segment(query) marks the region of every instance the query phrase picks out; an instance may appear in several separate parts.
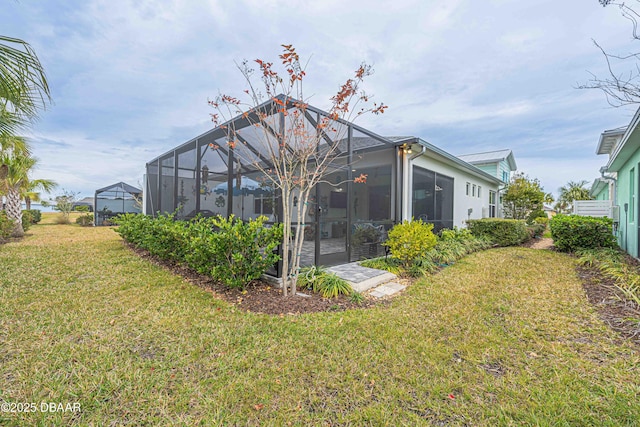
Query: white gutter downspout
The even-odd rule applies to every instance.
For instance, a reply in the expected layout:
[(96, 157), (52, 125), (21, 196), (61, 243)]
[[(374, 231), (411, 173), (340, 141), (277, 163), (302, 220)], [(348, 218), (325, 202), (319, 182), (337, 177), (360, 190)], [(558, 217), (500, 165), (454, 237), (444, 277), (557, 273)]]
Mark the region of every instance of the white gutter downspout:
[[(426, 147), (420, 144), (419, 145), (421, 149), (419, 153), (411, 154), (405, 153), (401, 146), (399, 147), (403, 154), (402, 158), (403, 180), (404, 185), (402, 199), (402, 220), (411, 220), (412, 184), (414, 183), (410, 180), (411, 174), (411, 165), (413, 160), (425, 153)], [(412, 147), (416, 144), (411, 144), (410, 147)]]
[[(608, 170), (607, 166), (600, 167), (601, 178), (606, 181), (613, 181), (613, 189), (612, 206), (618, 205), (617, 200), (617, 178), (609, 176), (604, 175)], [(613, 224), (613, 232), (616, 237), (621, 238), (619, 235), (620, 231), (620, 225), (621, 220), (620, 215), (621, 217), (620, 211), (618, 221), (619, 222)], [(627, 222), (625, 225), (625, 231), (628, 225)], [(626, 247), (626, 241), (625, 244)]]

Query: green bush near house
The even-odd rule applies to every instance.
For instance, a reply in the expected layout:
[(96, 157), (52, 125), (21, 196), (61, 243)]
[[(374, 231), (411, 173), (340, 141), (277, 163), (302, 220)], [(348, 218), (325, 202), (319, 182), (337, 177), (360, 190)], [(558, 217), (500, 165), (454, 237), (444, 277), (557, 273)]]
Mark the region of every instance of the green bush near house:
[(207, 275), (230, 287), (242, 288), (263, 274), (280, 259), (275, 250), (282, 240), (282, 225), (276, 225), (269, 227), (265, 226), (266, 217), (262, 216), (254, 220), (242, 221), (234, 217), (226, 218), (221, 217), (197, 218), (191, 221), (179, 221), (174, 219), (174, 215), (164, 215), (154, 218), (140, 214), (123, 214), (113, 220), (118, 226), (117, 232), (128, 242), (147, 251), (160, 258), (184, 264), (202, 274)]
[(242, 288), (252, 281), (259, 278), (281, 258), (274, 252), (283, 238), (282, 225), (277, 225), (269, 228), (264, 226), (267, 217), (263, 216), (247, 221), (243, 221), (232, 216), (228, 218), (222, 217), (215, 217), (199, 220), (202, 224), (211, 226), (204, 236), (210, 247), (204, 247), (200, 244), (193, 244), (200, 237), (192, 237), (188, 245), (189, 251), (186, 259), (189, 266), (202, 266), (204, 261), (202, 253), (212, 256), (208, 260), (209, 275), (232, 288)]
[(0, 211), (0, 243), (4, 242), (4, 241), (10, 237), (13, 230), (14, 224), (12, 220), (7, 216), (5, 211)]
[(467, 225), (469, 229), (474, 236), (487, 238), (499, 246), (511, 246), (518, 245), (528, 240), (531, 236), (527, 228), (525, 221), (521, 220), (494, 218), (482, 218), (484, 219), (472, 220), (467, 221)]
[(455, 227), (452, 229), (445, 229), (441, 231), (436, 243), (434, 247), (426, 251), (421, 253), (408, 265), (404, 265), (401, 260), (394, 258), (379, 258), (363, 261), (360, 264), (366, 267), (381, 269), (397, 274), (404, 274), (414, 277), (420, 277), (435, 272), (441, 267), (452, 264), (468, 254), (481, 250), (490, 248), (493, 244), (489, 239), (482, 237), (476, 237), (467, 229), (459, 229)]
[(41, 220), (41, 211), (36, 209), (32, 209), (30, 210), (24, 210), (23, 213), (29, 213), (31, 221), (31, 224), (36, 224), (40, 222)]
[(612, 220), (609, 218), (600, 218), (584, 216), (558, 214), (551, 219), (550, 224), (551, 234), (555, 245), (558, 250), (566, 252), (571, 252), (581, 249), (610, 248), (615, 248), (618, 246), (612, 229)]
[(413, 261), (421, 257), (436, 245), (437, 239), (433, 232), (433, 224), (428, 224), (420, 220), (404, 221), (403, 223), (395, 225), (389, 232), (387, 241), (382, 244), (389, 247), (392, 258), (398, 259), (406, 267), (410, 266)]
[(85, 213), (76, 218), (75, 222), (80, 225), (83, 226), (89, 226), (93, 225), (94, 217), (95, 216), (91, 213)]
[(30, 212), (25, 210), (26, 211), (22, 211), (22, 226), (24, 231), (26, 232), (31, 226), (33, 222), (32, 221), (32, 216)]

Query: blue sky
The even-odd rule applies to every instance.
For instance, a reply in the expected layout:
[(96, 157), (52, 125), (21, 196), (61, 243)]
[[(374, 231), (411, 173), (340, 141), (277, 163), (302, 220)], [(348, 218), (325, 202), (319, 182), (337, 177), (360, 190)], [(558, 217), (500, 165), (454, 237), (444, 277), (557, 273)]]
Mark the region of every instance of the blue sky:
[(309, 58), (306, 90), (312, 104), (325, 109), (341, 83), (364, 61), (374, 65), (375, 71), (364, 88), (390, 107), (383, 116), (362, 117), (357, 123), (381, 135), (416, 135), (456, 155), (511, 147), (520, 170), (540, 179), (546, 191), (554, 192), (569, 180), (594, 179), (607, 159), (594, 153), (601, 131), (628, 124), (635, 108), (611, 108), (601, 92), (574, 89), (593, 74), (605, 76), (605, 61), (591, 39), (613, 52), (633, 52), (630, 26), (616, 7), (601, 8), (597, 0), (534, 1), (494, 0), (337, 1), (263, 0), (153, 1), (85, 0), (58, 2), (4, 2), (0, 22), (1, 34), (24, 39), (34, 47), (46, 69), (54, 101), (28, 134), (41, 163), (34, 177), (55, 179), (62, 188), (91, 196), (95, 189), (120, 181), (141, 184), (145, 162), (211, 128), (207, 100), (222, 92), (241, 95), (244, 85), (233, 61), (259, 58), (276, 61), (281, 44), (293, 44), (304, 58)]

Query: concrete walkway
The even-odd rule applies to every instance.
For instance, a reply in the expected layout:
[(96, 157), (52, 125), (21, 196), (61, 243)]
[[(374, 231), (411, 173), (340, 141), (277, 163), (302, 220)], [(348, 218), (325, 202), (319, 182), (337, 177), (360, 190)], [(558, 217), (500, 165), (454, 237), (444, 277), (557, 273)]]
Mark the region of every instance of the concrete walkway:
[(355, 291), (362, 293), (369, 291), (369, 295), (379, 298), (392, 295), (404, 289), (406, 286), (393, 282), (398, 277), (394, 274), (386, 271), (364, 267), (355, 262), (326, 268), (328, 271), (349, 282), (349, 283)]

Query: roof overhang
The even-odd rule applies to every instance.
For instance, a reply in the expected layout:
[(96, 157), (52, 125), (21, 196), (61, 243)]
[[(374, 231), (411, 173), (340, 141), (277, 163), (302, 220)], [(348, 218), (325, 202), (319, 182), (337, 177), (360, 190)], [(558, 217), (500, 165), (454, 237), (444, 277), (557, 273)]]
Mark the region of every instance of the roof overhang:
[(512, 150), (508, 149), (503, 149), (505, 150), (500, 150), (483, 153), (476, 153), (459, 156), (463, 161), (468, 161), (463, 158), (467, 157), (471, 158), (484, 155), (484, 156), (478, 159), (469, 160), (468, 163), (475, 165), (483, 165), (495, 163), (498, 163), (505, 160), (508, 164), (511, 171), (516, 171), (517, 167), (514, 156)]
[(604, 131), (600, 136), (596, 151), (597, 154), (612, 154), (612, 152), (625, 134), (626, 128), (622, 127), (617, 129), (609, 130)]
[(412, 137), (401, 140), (395, 141), (397, 146), (401, 146), (405, 144), (417, 144), (425, 148), (429, 153), (442, 162), (461, 169), (477, 177), (493, 183), (499, 186), (504, 184), (503, 181), (482, 170), (471, 164), (466, 162), (455, 156), (439, 148), (432, 144), (417, 137)]
[(640, 122), (640, 107), (634, 115), (630, 123), (624, 132), (620, 142), (618, 143), (610, 157), (607, 167), (609, 172), (618, 172), (623, 165), (627, 162), (629, 158), (640, 146), (640, 130), (638, 126)]
[(507, 158), (506, 156), (506, 160), (509, 165), (511, 171), (516, 171), (517, 169), (517, 167), (513, 153), (510, 149)]
[(599, 194), (604, 188), (608, 187), (608, 182), (605, 180), (601, 178), (596, 178), (593, 183), (591, 188), (589, 192), (590, 196), (595, 197), (595, 195)]

